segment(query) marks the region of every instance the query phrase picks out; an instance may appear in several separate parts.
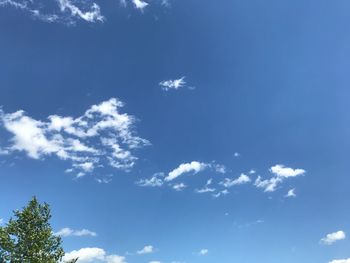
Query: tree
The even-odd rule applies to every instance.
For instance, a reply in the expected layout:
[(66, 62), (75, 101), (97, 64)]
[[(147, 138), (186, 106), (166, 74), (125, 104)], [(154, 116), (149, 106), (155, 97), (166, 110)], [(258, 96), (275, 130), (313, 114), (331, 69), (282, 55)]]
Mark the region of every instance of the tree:
[[(40, 204), (34, 196), (25, 208), (14, 211), (14, 219), (11, 218), (5, 227), (0, 227), (0, 263), (54, 263), (61, 262), (64, 255), (64, 251), (62, 247), (62, 242), (61, 237), (54, 235), (49, 221), (51, 217), (50, 206), (46, 203)], [(75, 263), (78, 259), (71, 261)]]

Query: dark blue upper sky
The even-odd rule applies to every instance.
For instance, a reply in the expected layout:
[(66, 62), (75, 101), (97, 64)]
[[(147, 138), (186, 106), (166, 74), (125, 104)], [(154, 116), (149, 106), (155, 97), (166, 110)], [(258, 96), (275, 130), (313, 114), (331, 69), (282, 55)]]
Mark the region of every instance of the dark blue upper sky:
[[(252, 262), (275, 263), (348, 263), (350, 242), (345, 236), (350, 231), (349, 192), (350, 120), (350, 2), (343, 0), (330, 1), (240, 0), (202, 1), (194, 0), (165, 2), (154, 0), (141, 8), (142, 1), (127, 1), (125, 6), (116, 0), (96, 2), (101, 19), (84, 18), (85, 13), (96, 11), (89, 1), (34, 1), (37, 5), (18, 0), (0, 0), (0, 188), (0, 219), (8, 220), (12, 210), (23, 206), (34, 195), (52, 206), (54, 230), (69, 228), (70, 232), (63, 237), (66, 251), (89, 254), (80, 262), (135, 263), (161, 262), (212, 263)], [(68, 127), (84, 127), (80, 120), (87, 119), (88, 125), (116, 117), (101, 112), (102, 102), (111, 104), (112, 100), (125, 103), (123, 107), (115, 106), (118, 116), (130, 117), (126, 135), (114, 124), (91, 135), (82, 135), (62, 129), (53, 130), (49, 116), (71, 117), (74, 123)], [(72, 150), (72, 138), (100, 152)], [(135, 148), (130, 139), (147, 139)], [(46, 141), (43, 145), (35, 144), (40, 132)], [(46, 16), (32, 15), (39, 5)], [(116, 140), (114, 146), (102, 141), (107, 136)], [(111, 165), (110, 156), (124, 165), (119, 167)], [(122, 148), (117, 156), (112, 151), (117, 144)], [(82, 229), (93, 231), (96, 235), (78, 233)], [(81, 11), (80, 15), (73, 13), (72, 5)], [(87, 162), (92, 163), (93, 169), (82, 165)], [(31, 155), (29, 150), (38, 151), (38, 156)], [(62, 148), (70, 157), (62, 157)], [(85, 156), (85, 161), (72, 159)], [(15, 8), (14, 3), (27, 5)], [(46, 18), (54, 16), (52, 23)], [(86, 115), (89, 108), (92, 116)]]

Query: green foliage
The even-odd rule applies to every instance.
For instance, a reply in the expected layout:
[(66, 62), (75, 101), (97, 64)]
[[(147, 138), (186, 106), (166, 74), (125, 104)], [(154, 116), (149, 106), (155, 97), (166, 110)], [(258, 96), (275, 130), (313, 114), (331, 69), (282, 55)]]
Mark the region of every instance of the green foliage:
[(61, 262), (64, 252), (62, 246), (62, 241), (60, 237), (54, 235), (51, 227), (49, 221), (51, 217), (50, 208), (48, 204), (40, 204), (36, 198), (34, 197), (23, 210), (14, 211), (14, 215), (15, 219), (11, 219), (4, 227), (0, 227), (0, 263), (52, 263)]

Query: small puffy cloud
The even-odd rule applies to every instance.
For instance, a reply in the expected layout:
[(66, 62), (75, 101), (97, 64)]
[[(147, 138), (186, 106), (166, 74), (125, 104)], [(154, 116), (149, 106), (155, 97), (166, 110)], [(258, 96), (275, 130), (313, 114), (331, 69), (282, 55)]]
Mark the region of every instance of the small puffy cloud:
[(2, 218), (0, 218), (0, 224), (1, 226), (4, 222), (4, 219)]
[(234, 157), (237, 157), (235, 158), (240, 157), (241, 154), (237, 152), (234, 153)]
[(208, 164), (199, 162), (197, 161), (193, 161), (190, 163), (185, 163), (181, 164), (176, 168), (170, 172), (169, 173), (167, 177), (165, 177), (165, 181), (167, 181), (168, 182), (173, 180), (185, 173), (189, 173), (192, 172), (195, 174), (209, 167)]
[(207, 255), (209, 252), (209, 250), (207, 249), (201, 249), (198, 254), (202, 256)]
[(149, 263), (162, 263), (159, 261), (149, 261)]
[(290, 189), (286, 195), (285, 197), (289, 198), (292, 197), (296, 197), (295, 190), (295, 188), (291, 189)]
[(350, 263), (350, 258), (346, 259), (339, 259), (330, 261), (329, 263)]
[(272, 166), (270, 169), (271, 172), (277, 176), (280, 177), (284, 178), (293, 177), (299, 176), (305, 174), (306, 171), (303, 169), (294, 169), (287, 167), (286, 167), (283, 165), (277, 164), (279, 165)]
[(345, 232), (341, 231), (337, 231), (326, 235), (327, 236), (323, 238), (319, 241), (323, 244), (327, 245), (331, 245), (337, 241), (343, 240), (347, 237), (346, 236)]
[(272, 178), (263, 180), (261, 176), (258, 176), (254, 184), (257, 188), (262, 188), (266, 192), (273, 192), (277, 189), (278, 185), (288, 178), (300, 176), (305, 174), (307, 172), (303, 169), (295, 169), (283, 166), (285, 165), (280, 165), (271, 166), (270, 171), (274, 176)]
[(152, 245), (146, 245), (148, 246), (144, 246), (144, 248), (140, 249), (142, 250), (137, 251), (137, 254), (141, 255), (144, 254), (149, 254), (154, 252), (154, 249)]
[(227, 169), (224, 165), (220, 164), (214, 164), (216, 163), (212, 164), (211, 165), (215, 172), (219, 173), (224, 174), (227, 172)]
[(234, 179), (225, 178), (220, 184), (227, 188), (231, 187), (235, 185), (239, 185), (244, 184), (252, 182), (251, 181), (250, 177), (242, 173), (238, 178)]
[(38, 120), (29, 116), (22, 110), (12, 113), (5, 113), (0, 108), (0, 128), (2, 127), (12, 135), (12, 136), (6, 149), (10, 154), (16, 152), (25, 152), (29, 158), (36, 159), (41, 159), (51, 156), (55, 156), (59, 159), (65, 161), (70, 161), (72, 166), (65, 171), (76, 172), (78, 178), (93, 171), (97, 168), (101, 169), (107, 165), (120, 170), (128, 171), (135, 165), (137, 158), (133, 153), (139, 148), (149, 145), (148, 141), (135, 135), (135, 118), (127, 113), (121, 113), (120, 110), (124, 104), (116, 98), (112, 98), (99, 104), (93, 105), (82, 115), (78, 117), (52, 115), (48, 117), (46, 121)]
[(55, 233), (54, 233), (55, 235), (64, 237), (75, 236), (81, 237), (82, 236), (90, 236), (94, 237), (98, 235), (94, 232), (86, 229), (78, 230), (74, 230), (70, 228), (62, 228), (62, 229)]
[(256, 170), (252, 169), (248, 172), (251, 176), (252, 175), (256, 173)]
[(182, 191), (188, 186), (183, 183), (178, 183), (176, 184), (175, 184), (171, 187), (176, 191)]
[(175, 90), (177, 90), (185, 86), (186, 84), (185, 77), (180, 77), (182, 78), (171, 80), (169, 80), (161, 81), (159, 84), (164, 91)]
[(160, 187), (162, 186), (164, 182), (163, 181), (164, 173), (156, 173), (150, 178), (139, 179), (136, 183), (138, 186), (145, 187)]
[(132, 0), (133, 5), (134, 3), (135, 8), (142, 10), (148, 6), (149, 4), (147, 2), (140, 0)]
[(93, 247), (89, 247), (87, 248), (82, 248), (78, 250), (74, 250), (70, 252), (65, 254), (63, 258), (63, 262), (72, 260), (76, 258), (78, 258), (78, 259), (77, 263), (97, 262), (114, 263), (126, 263), (125, 258), (125, 257), (117, 255), (112, 254), (108, 255), (104, 249)]
[(0, 6), (7, 6), (15, 8), (24, 11), (29, 14), (33, 17), (40, 20), (51, 23), (56, 22), (60, 22), (70, 24), (75, 24), (79, 20), (92, 23), (97, 22), (103, 22), (105, 19), (101, 13), (99, 5), (98, 5), (91, 0), (83, 1), (62, 0), (52, 1), (28, 0), (0, 0)]

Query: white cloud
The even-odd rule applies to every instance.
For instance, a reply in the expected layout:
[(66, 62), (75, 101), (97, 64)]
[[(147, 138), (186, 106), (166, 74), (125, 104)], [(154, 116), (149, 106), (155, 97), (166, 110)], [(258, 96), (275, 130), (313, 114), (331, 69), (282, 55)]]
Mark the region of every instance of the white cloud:
[(94, 237), (98, 235), (94, 232), (86, 229), (78, 230), (74, 230), (70, 228), (62, 228), (62, 229), (55, 233), (55, 235), (64, 237), (75, 236), (81, 237), (82, 236), (90, 236)]
[(234, 155), (234, 157), (240, 157), (241, 154), (237, 152), (235, 152)]
[(44, 1), (36, 0), (0, 0), (0, 6), (9, 6), (25, 11), (31, 15), (35, 18), (47, 22), (61, 22), (70, 24), (74, 24), (76, 20), (83, 20), (87, 22), (103, 22), (104, 18), (101, 14), (100, 7), (95, 3), (89, 0), (87, 1), (75, 1), (67, 0), (62, 0), (52, 1), (53, 4)]
[(136, 254), (149, 254), (154, 252), (154, 249), (152, 245), (148, 245), (146, 246), (140, 250), (136, 252), (138, 253)]
[(97, 260), (102, 261), (104, 261), (106, 256), (106, 252), (102, 249), (101, 248), (97, 248), (91, 247), (93, 248), (82, 248), (79, 250), (74, 250), (68, 253), (66, 253), (63, 259), (63, 261), (68, 261), (77, 258), (79, 258), (78, 262), (80, 263), (87, 262), (93, 262)]
[(136, 149), (149, 145), (148, 141), (135, 135), (134, 129), (135, 123), (135, 118), (125, 113), (119, 113), (124, 104), (116, 98), (111, 99), (90, 107), (82, 116), (76, 118), (53, 115), (49, 116), (47, 121), (37, 120), (26, 115), (24, 111), (18, 111), (14, 113), (4, 113), (0, 108), (0, 126), (3, 126), (12, 136), (10, 143), (6, 150), (12, 153), (17, 151), (24, 152), (31, 158), (36, 159), (41, 159), (50, 156), (55, 156), (62, 160), (67, 160), (72, 163), (72, 167), (66, 170), (71, 172), (76, 171), (80, 177), (86, 173), (91, 173), (96, 167), (100, 169), (107, 165), (121, 170), (128, 171), (135, 165), (137, 158), (133, 153)]
[(269, 179), (263, 180), (262, 180), (261, 176), (258, 176), (258, 177), (255, 181), (254, 185), (258, 188), (263, 188), (265, 192), (271, 192), (275, 191), (279, 183), (283, 181), (282, 180), (280, 177), (274, 177)]
[(174, 185), (173, 184), (172, 188), (177, 191), (182, 191), (188, 186), (183, 183), (179, 183)]
[(173, 80), (171, 80), (161, 81), (159, 84), (164, 91), (175, 90), (177, 90), (185, 86), (186, 84), (185, 77), (181, 77), (181, 78)]
[(211, 165), (213, 167), (214, 171), (216, 171), (218, 173), (225, 174), (227, 171), (227, 169), (224, 165), (220, 164), (215, 164), (215, 163)]
[[(162, 187), (165, 183), (170, 182), (174, 180), (185, 173), (189, 173), (196, 174), (206, 169), (210, 169), (217, 173), (226, 173), (226, 166), (219, 164), (214, 163), (216, 162), (209, 163), (205, 163), (197, 161), (192, 161), (192, 162), (180, 164), (178, 167), (169, 172), (166, 176), (163, 172), (154, 174), (151, 178), (141, 178), (135, 182), (138, 186), (145, 187)], [(215, 192), (215, 188), (207, 187), (212, 183), (212, 179), (209, 179), (206, 185), (201, 189), (195, 189), (195, 192), (198, 193)], [(181, 191), (188, 186), (183, 183), (173, 184), (169, 183), (171, 184), (167, 185), (178, 191)]]
[(105, 262), (108, 263), (126, 263), (125, 258), (125, 257), (117, 255), (109, 255), (105, 257)]
[(195, 189), (195, 192), (198, 193), (206, 193), (215, 192), (216, 189), (214, 188), (209, 187), (212, 183), (212, 179), (209, 179), (204, 187), (200, 189)]
[(346, 259), (343, 259), (333, 260), (328, 263), (350, 263), (350, 258)]
[(207, 249), (202, 249), (199, 251), (199, 255), (203, 256), (208, 254), (209, 252), (209, 250)]
[(295, 190), (295, 188), (291, 189), (290, 189), (286, 195), (285, 197), (296, 197)]
[(156, 173), (150, 178), (140, 179), (135, 183), (138, 185), (142, 187), (161, 187), (163, 184), (164, 183), (162, 178), (159, 177), (164, 177), (164, 173)]
[(87, 247), (89, 248), (82, 248), (79, 250), (74, 250), (70, 252), (65, 254), (63, 258), (63, 262), (78, 258), (78, 259), (77, 263), (96, 262), (96, 261), (108, 263), (126, 263), (125, 258), (125, 257), (120, 256), (112, 254), (110, 255), (107, 254), (104, 249), (92, 247), (91, 248)]
[(133, 4), (134, 4), (135, 8), (142, 10), (148, 6), (149, 4), (147, 2), (140, 0), (132, 0)]
[(169, 173), (167, 177), (165, 177), (165, 181), (171, 181), (175, 179), (185, 173), (193, 172), (195, 174), (209, 167), (208, 164), (202, 163), (197, 161), (193, 161), (190, 163), (185, 163), (181, 164), (175, 169), (170, 172)]
[(1, 226), (4, 222), (4, 219), (0, 218), (0, 224)]
[(75, 5), (69, 0), (58, 0), (58, 2), (61, 12), (65, 12), (68, 11), (74, 17), (78, 17), (88, 22), (94, 22), (98, 21), (102, 22), (104, 21), (104, 17), (102, 16), (100, 12), (100, 8), (96, 3), (92, 3), (92, 6), (91, 6), (89, 11), (84, 12)]
[(257, 171), (253, 169), (252, 168), (249, 172), (250, 175), (257, 173), (255, 172)]
[(224, 181), (220, 182), (220, 184), (227, 188), (231, 187), (235, 185), (239, 185), (244, 184), (251, 182), (251, 179), (246, 175), (242, 173), (238, 178), (234, 179), (225, 178)]
[(198, 189), (195, 190), (196, 193), (206, 193), (215, 192), (216, 190), (215, 188), (205, 187), (204, 188)]
[(278, 185), (284, 181), (287, 178), (300, 176), (305, 174), (307, 172), (303, 169), (293, 169), (280, 164), (271, 167), (269, 171), (275, 176), (269, 179), (262, 180), (261, 175), (260, 177), (259, 175), (254, 184), (257, 188), (263, 188), (265, 192), (272, 192), (276, 190)]
[(335, 242), (338, 241), (343, 240), (347, 237), (346, 236), (345, 232), (341, 231), (338, 231), (336, 232), (325, 235), (327, 236), (323, 238), (319, 241), (323, 244), (327, 245), (331, 245)]
[(162, 263), (159, 261), (149, 261), (149, 263)]
[(293, 177), (299, 176), (305, 174), (306, 171), (303, 169), (294, 169), (287, 167), (286, 167), (283, 165), (277, 164), (279, 165), (272, 166), (270, 169), (271, 172), (277, 176), (280, 177), (284, 178)]

